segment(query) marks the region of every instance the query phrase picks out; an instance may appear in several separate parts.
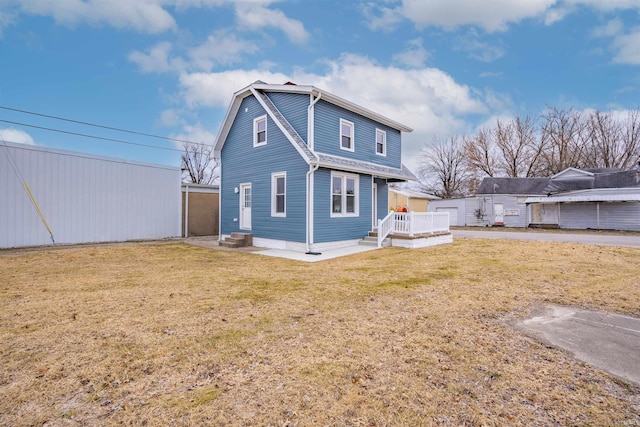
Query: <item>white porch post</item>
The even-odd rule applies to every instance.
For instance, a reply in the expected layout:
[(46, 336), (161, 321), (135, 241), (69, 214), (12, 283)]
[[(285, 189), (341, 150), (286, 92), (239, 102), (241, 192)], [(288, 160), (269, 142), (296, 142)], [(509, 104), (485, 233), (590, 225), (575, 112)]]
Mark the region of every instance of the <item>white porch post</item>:
[(414, 213), (413, 211), (408, 213), (409, 225), (409, 236), (411, 236), (411, 238), (414, 234)]

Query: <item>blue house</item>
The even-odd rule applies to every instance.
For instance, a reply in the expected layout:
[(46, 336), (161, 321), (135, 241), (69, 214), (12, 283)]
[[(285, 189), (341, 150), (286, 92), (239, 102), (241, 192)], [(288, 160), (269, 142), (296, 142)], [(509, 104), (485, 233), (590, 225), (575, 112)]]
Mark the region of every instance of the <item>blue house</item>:
[(413, 131), (409, 127), (313, 86), (291, 84), (275, 85), (258, 81), (235, 93), (215, 144), (215, 156), (221, 161), (220, 206), (220, 239), (224, 238), (237, 231), (253, 235), (253, 245), (270, 248), (314, 252), (353, 244), (362, 239), (388, 214), (388, 183), (415, 179), (414, 175), (401, 163), (401, 133)]

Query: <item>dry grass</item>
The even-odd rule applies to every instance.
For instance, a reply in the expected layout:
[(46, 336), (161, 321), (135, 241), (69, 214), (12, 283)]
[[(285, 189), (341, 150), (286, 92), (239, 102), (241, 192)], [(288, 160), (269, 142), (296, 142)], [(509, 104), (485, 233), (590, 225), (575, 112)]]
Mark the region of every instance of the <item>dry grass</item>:
[(421, 250), (386, 249), (314, 264), (307, 264), (250, 254), (215, 251), (180, 244), (85, 248), (0, 254), (0, 425), (315, 425), (385, 426), (390, 425), (640, 425), (640, 392), (561, 352), (518, 334), (504, 322), (508, 316), (523, 316), (538, 303), (568, 304), (640, 315), (640, 249), (506, 241), (460, 240), (451, 245)]

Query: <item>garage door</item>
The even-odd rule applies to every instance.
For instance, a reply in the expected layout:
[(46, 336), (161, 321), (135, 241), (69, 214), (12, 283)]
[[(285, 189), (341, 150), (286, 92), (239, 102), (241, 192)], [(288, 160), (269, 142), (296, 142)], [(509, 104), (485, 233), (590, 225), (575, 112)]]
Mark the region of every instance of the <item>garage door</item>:
[(449, 213), (450, 222), (450, 226), (458, 226), (458, 208), (454, 207), (437, 207), (435, 212), (445, 212)]

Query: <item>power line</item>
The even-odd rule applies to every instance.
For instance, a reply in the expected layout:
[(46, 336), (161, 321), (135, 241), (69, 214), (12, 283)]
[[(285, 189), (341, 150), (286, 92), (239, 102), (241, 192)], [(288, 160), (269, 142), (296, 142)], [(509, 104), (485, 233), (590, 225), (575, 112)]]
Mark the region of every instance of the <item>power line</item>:
[(160, 149), (169, 151), (173, 151), (183, 153), (183, 150), (146, 144), (138, 143), (116, 139), (97, 136), (67, 131), (23, 123), (0, 119), (0, 122), (44, 130), (89, 138), (102, 140), (138, 146), (150, 148)]
[(58, 120), (89, 126), (133, 134), (171, 141), (205, 146), (209, 146), (209, 144), (199, 143), (191, 141), (179, 139), (146, 133), (130, 130), (108, 126), (87, 122), (50, 115), (29, 111), (5, 106), (0, 106), (1, 109), (48, 118)]

